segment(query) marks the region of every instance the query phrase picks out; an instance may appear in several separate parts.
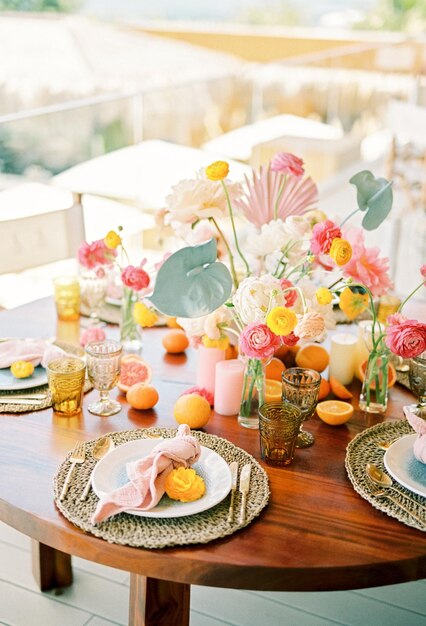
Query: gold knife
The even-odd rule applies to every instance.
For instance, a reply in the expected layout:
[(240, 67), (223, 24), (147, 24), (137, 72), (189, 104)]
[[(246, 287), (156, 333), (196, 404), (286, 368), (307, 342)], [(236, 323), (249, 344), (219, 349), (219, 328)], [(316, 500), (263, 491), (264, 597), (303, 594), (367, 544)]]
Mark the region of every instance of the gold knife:
[(0, 402), (0, 406), (12, 404), (21, 405), (38, 405), (42, 404), (46, 401), (45, 400), (39, 399), (22, 398), (14, 399), (13, 397), (9, 397), (11, 398), (6, 400), (1, 399)]
[(237, 487), (238, 473), (238, 462), (231, 462), (230, 467), (232, 481), (231, 486), (231, 497), (227, 522), (232, 524), (234, 512), (234, 506), (235, 492)]
[(244, 523), (246, 515), (246, 510), (247, 496), (249, 489), (250, 484), (251, 464), (247, 464), (243, 466), (240, 477), (240, 484), (239, 489), (242, 496), (242, 500), (241, 505), (239, 522), (240, 524)]
[(5, 400), (5, 401), (21, 399), (27, 399), (46, 400), (49, 394), (45, 393), (33, 393), (11, 394), (5, 394), (0, 392), (0, 401)]

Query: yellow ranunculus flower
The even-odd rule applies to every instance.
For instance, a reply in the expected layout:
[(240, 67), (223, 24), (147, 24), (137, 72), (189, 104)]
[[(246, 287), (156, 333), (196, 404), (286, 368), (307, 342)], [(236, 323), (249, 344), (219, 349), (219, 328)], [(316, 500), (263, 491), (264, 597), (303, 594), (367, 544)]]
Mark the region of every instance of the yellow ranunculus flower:
[(104, 242), (107, 247), (111, 249), (116, 249), (122, 242), (122, 240), (120, 236), (114, 231), (109, 231), (105, 237)]
[(329, 253), (330, 257), (335, 261), (338, 266), (342, 266), (349, 262), (352, 256), (352, 249), (351, 245), (348, 241), (337, 237), (333, 239), (333, 241)]
[(10, 368), (11, 372), (14, 377), (19, 379), (26, 378), (32, 375), (34, 371), (34, 365), (30, 362), (23, 360), (20, 360), (13, 362)]
[(348, 286), (340, 293), (339, 308), (345, 313), (349, 320), (353, 320), (367, 309), (369, 305), (369, 297), (367, 293), (361, 293), (352, 291)]
[(197, 475), (194, 469), (180, 467), (173, 470), (168, 474), (165, 484), (165, 491), (169, 498), (185, 502), (195, 501), (203, 496), (205, 492), (205, 483), (201, 476)]
[(282, 306), (272, 308), (266, 319), (266, 323), (270, 330), (277, 335), (282, 336), (290, 334), (294, 329), (297, 324), (297, 316), (293, 310)]
[(319, 287), (321, 288), (318, 288), (315, 295), (316, 295), (317, 302), (321, 305), (327, 305), (331, 303), (332, 301), (332, 294), (330, 290), (324, 287)]
[(218, 181), (222, 180), (226, 178), (229, 172), (229, 164), (225, 161), (217, 161), (206, 167), (205, 171), (207, 178), (213, 181)]
[(146, 305), (141, 302), (135, 302), (133, 310), (133, 317), (136, 323), (145, 328), (154, 326), (158, 319), (157, 314), (150, 310)]
[(202, 342), (205, 347), (210, 348), (216, 348), (221, 350), (225, 350), (227, 349), (229, 345), (229, 341), (228, 337), (224, 336), (216, 340), (210, 338), (206, 335), (205, 334), (202, 338)]

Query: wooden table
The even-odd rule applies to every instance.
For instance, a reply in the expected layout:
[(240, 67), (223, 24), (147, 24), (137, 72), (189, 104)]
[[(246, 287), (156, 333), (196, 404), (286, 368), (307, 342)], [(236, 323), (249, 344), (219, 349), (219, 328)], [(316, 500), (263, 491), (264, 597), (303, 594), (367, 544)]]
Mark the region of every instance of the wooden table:
[[(111, 431), (152, 426), (175, 426), (171, 409), (180, 392), (194, 383), (196, 362), (194, 353), (190, 348), (185, 355), (166, 355), (160, 341), (164, 328), (145, 331), (144, 356), (153, 366), (153, 380), (160, 393), (160, 401), (153, 411), (141, 412), (131, 409), (117, 392), (112, 392), (123, 401), (122, 412), (110, 418), (93, 417), (86, 408), (96, 391), (86, 395), (83, 416), (66, 419), (55, 417), (51, 409), (31, 413), (0, 415), (0, 520), (34, 539), (34, 570), (42, 590), (71, 583), (70, 554), (131, 572), (129, 624), (161, 625), (188, 624), (190, 584), (195, 584), (242, 589), (301, 591), (320, 591), (354, 589), (422, 579), (426, 573), (426, 540), (424, 535), (375, 509), (355, 492), (346, 474), (344, 463), (346, 445), (358, 432), (380, 421), (380, 417), (356, 411), (352, 421), (340, 427), (330, 427), (313, 417), (307, 428), (317, 436), (313, 448), (297, 452), (293, 465), (284, 469), (266, 467), (270, 481), (271, 495), (269, 505), (252, 524), (228, 538), (204, 545), (152, 550), (138, 549), (111, 544), (81, 531), (61, 516), (53, 501), (53, 477), (60, 463), (77, 439), (89, 440)], [(46, 299), (0, 314), (1, 336), (51, 336), (55, 334), (56, 319), (52, 300)], [(225, 417), (214, 414), (205, 431), (225, 437), (259, 459), (259, 433), (241, 428), (234, 417)], [(412, 400), (411, 394), (397, 385), (391, 392), (386, 419), (402, 418), (401, 404)], [(73, 333), (70, 326), (65, 328), (68, 338)], [(63, 339), (64, 325), (58, 328)], [(118, 332), (111, 328), (111, 337)]]

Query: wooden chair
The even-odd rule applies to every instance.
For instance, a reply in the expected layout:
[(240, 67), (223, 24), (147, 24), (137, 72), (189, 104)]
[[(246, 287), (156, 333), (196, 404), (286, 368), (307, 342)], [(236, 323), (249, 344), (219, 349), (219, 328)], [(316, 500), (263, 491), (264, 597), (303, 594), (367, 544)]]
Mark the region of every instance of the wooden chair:
[[(51, 293), (51, 274), (64, 271), (71, 269), (62, 262), (71, 259), (75, 272), (77, 268), (75, 259), (78, 247), (85, 238), (83, 212), (80, 196), (59, 190), (43, 184), (33, 183), (25, 183), (0, 192), (0, 304), (7, 308)], [(41, 269), (36, 273), (36, 267)]]

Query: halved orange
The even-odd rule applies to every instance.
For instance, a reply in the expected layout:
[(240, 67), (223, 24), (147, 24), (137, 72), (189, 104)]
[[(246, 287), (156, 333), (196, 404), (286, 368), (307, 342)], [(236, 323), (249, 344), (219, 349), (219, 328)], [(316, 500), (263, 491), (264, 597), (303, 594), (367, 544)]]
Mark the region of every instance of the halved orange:
[[(389, 388), (393, 387), (397, 379), (395, 367), (390, 363), (388, 363), (388, 382), (387, 386)], [(358, 366), (357, 376), (362, 383), (365, 378), (365, 374), (367, 366), (367, 360), (366, 360)], [(375, 381), (373, 380), (370, 384), (370, 389), (375, 389)], [(379, 380), (381, 384), (382, 378), (382, 374), (383, 373), (379, 372)]]
[(353, 398), (353, 394), (341, 383), (334, 377), (330, 375), (329, 381), (332, 393), (338, 398), (344, 400)]
[(282, 398), (282, 382), (272, 379), (265, 379), (265, 402), (269, 403), (270, 402), (280, 402)]
[(295, 357), (296, 366), (311, 369), (321, 372), (325, 370), (329, 363), (329, 353), (323, 346), (313, 343), (304, 345), (300, 348)]
[(319, 418), (326, 423), (330, 425), (339, 425), (343, 424), (349, 420), (353, 414), (354, 410), (353, 406), (351, 404), (337, 400), (330, 400), (318, 403), (316, 409)]

